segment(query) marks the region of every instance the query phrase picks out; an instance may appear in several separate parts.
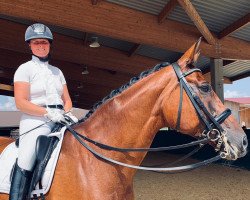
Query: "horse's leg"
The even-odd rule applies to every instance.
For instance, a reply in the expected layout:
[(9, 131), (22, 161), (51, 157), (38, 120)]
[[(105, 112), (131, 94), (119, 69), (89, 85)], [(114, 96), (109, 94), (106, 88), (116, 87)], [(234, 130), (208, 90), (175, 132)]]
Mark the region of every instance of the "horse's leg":
[[(14, 141), (13, 139), (5, 137), (0, 137), (0, 153), (2, 152), (7, 145)], [(8, 200), (9, 196), (10, 195), (0, 193), (0, 200)]]

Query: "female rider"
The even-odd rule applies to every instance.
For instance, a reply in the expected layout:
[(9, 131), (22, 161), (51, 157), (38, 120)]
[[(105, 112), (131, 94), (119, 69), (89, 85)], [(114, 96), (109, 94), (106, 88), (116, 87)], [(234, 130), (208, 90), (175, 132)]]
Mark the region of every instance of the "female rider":
[[(19, 130), (20, 130), (19, 146), (17, 163), (15, 165), (11, 183), (10, 196), (10, 200), (22, 200), (26, 198), (30, 180), (35, 160), (35, 150), (36, 140), (39, 135), (48, 135), (55, 124), (55, 123), (65, 121), (65, 112), (73, 121), (77, 122), (77, 118), (68, 112), (72, 109), (72, 102), (69, 94), (64, 76), (60, 69), (49, 64), (50, 53), (50, 49), (53, 39), (53, 35), (48, 27), (40, 23), (36, 23), (28, 27), (25, 33), (25, 40), (28, 44), (33, 54), (31, 60), (19, 66), (14, 75), (14, 94), (16, 106), (23, 114), (21, 118)], [(40, 125), (43, 125), (27, 133), (26, 132)]]

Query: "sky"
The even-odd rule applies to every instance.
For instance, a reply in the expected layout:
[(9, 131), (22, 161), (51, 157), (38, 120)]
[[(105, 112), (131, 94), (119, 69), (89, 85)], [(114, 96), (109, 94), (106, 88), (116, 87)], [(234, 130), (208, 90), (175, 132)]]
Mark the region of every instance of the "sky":
[[(225, 98), (234, 97), (250, 97), (250, 77), (246, 78), (233, 82), (233, 84), (224, 84), (224, 92)], [(0, 94), (0, 111), (13, 111), (17, 110), (15, 104), (14, 98), (12, 97), (4, 96)]]
[(233, 82), (233, 84), (224, 84), (224, 94), (225, 98), (236, 97), (250, 97), (250, 77), (249, 77)]

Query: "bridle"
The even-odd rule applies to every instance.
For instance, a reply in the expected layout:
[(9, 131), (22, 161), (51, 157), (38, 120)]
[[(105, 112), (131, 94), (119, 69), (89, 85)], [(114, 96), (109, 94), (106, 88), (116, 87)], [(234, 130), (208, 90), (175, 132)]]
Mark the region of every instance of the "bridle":
[[(105, 161), (126, 167), (137, 169), (153, 171), (163, 171), (169, 173), (181, 172), (186, 171), (200, 167), (226, 157), (229, 153), (229, 150), (226, 145), (226, 132), (220, 124), (223, 123), (226, 118), (228, 118), (231, 113), (231, 109), (227, 109), (216, 117), (212, 116), (203, 103), (199, 97), (192, 89), (186, 80), (185, 77), (195, 72), (201, 72), (201, 70), (196, 68), (192, 69), (188, 72), (182, 73), (180, 67), (177, 63), (173, 63), (172, 65), (175, 72), (178, 78), (180, 86), (180, 99), (176, 127), (177, 131), (180, 127), (180, 123), (182, 106), (183, 92), (183, 87), (186, 92), (194, 107), (200, 119), (204, 124), (206, 128), (201, 136), (201, 139), (196, 141), (181, 145), (167, 147), (151, 148), (123, 148), (113, 147), (93, 140), (77, 132), (70, 126), (66, 125), (69, 131), (80, 143), (83, 146), (87, 149), (97, 157)], [(89, 142), (102, 149), (115, 151), (122, 152), (131, 152), (154, 151), (162, 151), (176, 149), (185, 148), (191, 146), (198, 145), (202, 145), (212, 141), (216, 143), (216, 150), (221, 152), (220, 154), (212, 158), (196, 163), (188, 165), (183, 166), (162, 168), (148, 167), (138, 166), (125, 163), (109, 158), (99, 153), (89, 146), (85, 141)]]
[[(181, 113), (182, 107), (183, 91), (183, 87), (186, 92), (195, 109), (197, 114), (200, 119), (204, 124), (206, 128), (203, 134), (206, 133), (207, 138), (214, 142), (217, 142), (216, 149), (216, 151), (220, 151), (222, 147), (223, 142), (227, 141), (226, 140), (226, 132), (222, 127), (220, 124), (227, 118), (231, 115), (231, 110), (227, 109), (219, 115), (217, 119), (213, 116), (210, 113), (207, 109), (204, 104), (199, 97), (192, 89), (186, 80), (185, 77), (193, 73), (194, 72), (201, 72), (201, 70), (197, 68), (192, 69), (184, 73), (182, 73), (180, 67), (177, 63), (173, 63), (172, 65), (180, 84), (180, 99), (179, 104), (177, 121), (176, 125), (176, 129), (179, 130), (180, 126)], [(224, 159), (229, 153), (229, 150), (225, 144), (223, 151), (222, 149), (221, 154), (221, 155)]]

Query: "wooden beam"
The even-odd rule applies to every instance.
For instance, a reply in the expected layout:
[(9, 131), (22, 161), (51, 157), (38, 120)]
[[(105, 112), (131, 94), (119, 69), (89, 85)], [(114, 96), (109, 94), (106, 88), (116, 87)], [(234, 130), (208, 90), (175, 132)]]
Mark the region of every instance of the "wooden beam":
[(140, 49), (141, 45), (142, 44), (135, 44), (130, 50), (128, 53), (129, 58), (130, 57), (136, 54), (136, 52)]
[(14, 91), (14, 87), (11, 85), (1, 84), (0, 82), (0, 90)]
[[(128, 82), (133, 76), (134, 75), (121, 73), (112, 74), (108, 71), (104, 69), (100, 69), (90, 65), (89, 64), (88, 69), (90, 73), (87, 75), (82, 75), (81, 73), (83, 69), (81, 65), (69, 62), (62, 61), (54, 59), (51, 59), (52, 66), (53, 65), (58, 66), (63, 72), (67, 80), (73, 80), (78, 81), (83, 83), (87, 83), (101, 85), (106, 86), (106, 87), (115, 89)], [(25, 62), (26, 62), (31, 59), (31, 55), (29, 54), (11, 51), (9, 50), (5, 50), (0, 48), (0, 53), (1, 67), (4, 67), (10, 69), (15, 70), (19, 67), (18, 66)], [(101, 80), (106, 80), (104, 81), (99, 81)]]
[(242, 28), (247, 25), (250, 21), (250, 13), (248, 13), (248, 14), (239, 19), (227, 27), (219, 33), (219, 39), (221, 39), (225, 37)]
[(70, 94), (72, 101), (73, 105), (78, 107), (81, 108), (89, 109), (96, 103), (101, 100), (102, 100), (102, 97), (93, 95), (91, 95), (84, 93), (80, 93), (82, 94), (78, 97), (77, 98), (75, 97), (74, 96), (75, 93), (70, 92)]
[(2, 67), (0, 65), (0, 74), (4, 72)]
[(215, 45), (216, 43), (216, 41), (214, 37), (209, 30), (206, 25), (203, 21), (198, 13), (195, 8), (189, 0), (178, 0), (178, 2), (182, 7), (190, 18), (194, 23), (203, 36), (207, 41), (210, 44)]
[[(135, 43), (139, 43), (158, 47), (179, 52), (185, 52), (200, 36), (200, 32), (193, 26), (167, 19), (159, 27), (159, 24), (155, 23), (155, 16), (150, 14), (145, 13), (104, 1), (97, 6), (93, 6), (88, 0), (83, 0), (80, 4), (78, 0), (64, 1), (60, 0), (56, 1), (50, 1), (46, 2), (46, 10), (41, 9), (45, 4), (41, 1), (35, 1), (29, 0), (25, 1), (25, 6), (23, 6), (23, 2), (16, 0), (9, 1), (0, 2), (0, 13), (4, 15), (36, 21), (44, 22), (44, 23), (68, 28), (84, 32), (86, 31)], [(228, 39), (220, 41), (221, 48), (220, 51), (215, 51), (215, 45), (210, 45), (204, 42), (201, 43), (202, 54), (207, 57), (231, 59), (242, 59), (246, 60), (250, 59), (249, 43), (243, 40), (230, 37), (226, 37)], [(4, 30), (1, 26), (1, 32)], [(168, 38), (163, 41), (162, 38)]]
[[(8, 78), (10, 77), (7, 78), (4, 76), (0, 74), (0, 81), (2, 84), (13, 85), (13, 79)], [(12, 75), (11, 77), (13, 77)]]
[(92, 4), (93, 5), (97, 5), (98, 1), (101, 1), (99, 0), (91, 0)]
[[(69, 91), (72, 101), (74, 100), (81, 101), (79, 100), (87, 102), (86, 101), (88, 100), (94, 103), (103, 99), (105, 97), (97, 94), (89, 94), (89, 93), (84, 91), (80, 92), (75, 92), (71, 90), (70, 93)], [(78, 96), (75, 95), (78, 94)]]
[(167, 16), (169, 15), (172, 10), (175, 10), (173, 9), (177, 6), (178, 2), (177, 0), (170, 0), (165, 6), (161, 12), (158, 16), (158, 23), (160, 23), (161, 24), (165, 19), (166, 21)]
[(74, 100), (73, 105), (73, 107), (85, 109), (90, 110), (94, 104), (96, 102), (92, 101), (88, 101), (84, 100), (85, 101), (79, 101), (75, 102)]
[[(109, 89), (105, 88), (105, 91), (106, 89), (107, 93), (100, 93), (100, 89), (104, 89), (99, 86), (93, 86), (88, 84), (84, 84), (84, 88), (82, 89), (77, 89), (73, 83), (72, 85), (72, 81), (66, 81), (71, 83), (68, 85), (72, 101), (78, 101), (74, 103), (75, 107), (77, 105), (82, 108), (90, 108), (98, 101), (102, 100), (106, 95), (110, 93)], [(13, 78), (13, 76), (9, 76), (6, 74), (0, 74), (0, 83), (1, 81), (0, 88), (0, 94), (3, 95), (12, 96), (14, 95), (13, 90), (13, 86), (9, 84), (12, 82)], [(79, 94), (79, 98), (78, 96), (76, 99), (75, 94)], [(99, 88), (98, 90), (96, 89)]]
[[(225, 66), (234, 62), (235, 62), (235, 60), (231, 60), (223, 59), (223, 66)], [(205, 67), (207, 68), (202, 70), (203, 75), (209, 73), (210, 73), (210, 67), (208, 66), (209, 67)]]
[(223, 83), (226, 84), (232, 84), (233, 83), (232, 80), (227, 77), (224, 76), (223, 79)]
[[(35, 1), (27, 0), (24, 7), (16, 0), (11, 3), (0, 3), (0, 13), (11, 16), (13, 16), (36, 21), (40, 21), (45, 23), (69, 28), (85, 32), (85, 31), (116, 38), (136, 43), (146, 44), (183, 52), (187, 50), (197, 39), (200, 35), (200, 33), (193, 33), (197, 35), (190, 35), (193, 31), (188, 28), (187, 26), (182, 23), (177, 23), (170, 20), (168, 23), (167, 19), (161, 26), (155, 23), (155, 16), (130, 9), (104, 1), (97, 6), (93, 6), (88, 0), (81, 1), (81, 5), (79, 7), (79, 2), (73, 0), (69, 5), (66, 1), (55, 2), (53, 1), (47, 2), (47, 8), (45, 13), (40, 12), (43, 5), (40, 1)], [(202, 44), (202, 46), (208, 46), (209, 50), (203, 50), (208, 54), (212, 54), (208, 57), (217, 57), (214, 53), (214, 48), (206, 44)], [(188, 34), (183, 34), (183, 30), (187, 28)], [(70, 5), (70, 10), (74, 10), (74, 15), (69, 9)], [(162, 40), (162, 38), (169, 38), (166, 40)], [(89, 20), (82, 20), (83, 17)], [(141, 34), (142, 30), (146, 34)], [(16, 7), (12, 7), (14, 3)]]
[[(87, 84), (83, 84), (83, 88), (79, 89), (77, 87), (76, 82), (73, 82), (73, 84), (71, 80), (69, 81), (67, 81), (68, 87), (70, 93), (71, 99), (75, 101), (76, 99), (78, 102), (82, 102), (91, 106), (96, 102), (101, 100), (106, 96), (113, 90), (102, 86), (96, 85)], [(13, 80), (13, 76), (8, 76), (6, 73), (4, 77), (4, 75), (0, 74), (0, 83), (1, 81), (0, 87), (1, 95), (4, 95), (13, 96), (13, 86), (9, 84)], [(74, 96), (79, 93), (79, 97)]]
[[(204, 74), (203, 75), (207, 82), (211, 83), (211, 74), (212, 73), (208, 72)], [(226, 84), (232, 84), (232, 81), (228, 78), (224, 76), (223, 79), (223, 83)]]
[(85, 31), (83, 38), (83, 45), (86, 46), (87, 44), (88, 33), (86, 32)]
[[(154, 66), (161, 61), (154, 59), (138, 55), (135, 55), (130, 58), (123, 52), (118, 50), (102, 46), (99, 48), (91, 48), (87, 46), (82, 46), (82, 40), (74, 38), (68, 36), (64, 36), (60, 34), (54, 33), (54, 39), (52, 51), (51, 53), (52, 57), (58, 60), (87, 65), (88, 66), (97, 66), (104, 69), (116, 71), (125, 73), (138, 74), (145, 70)], [(24, 41), (23, 36), (27, 27), (25, 25), (19, 24), (12, 22), (6, 20), (0, 19), (0, 25), (1, 29), (0, 34), (0, 48), (7, 49), (20, 52), (30, 53), (28, 46)]]
[[(121, 86), (117, 86), (117, 88), (113, 88), (101, 85), (100, 83), (92, 84), (94, 83), (85, 82), (81, 82), (74, 79), (73, 77), (71, 78), (67, 76), (66, 79), (69, 90), (70, 91), (77, 93), (81, 93), (84, 92), (85, 94), (94, 95), (98, 95), (101, 97), (103, 97), (109, 94), (112, 90), (116, 89)], [(10, 69), (8, 73), (6, 69), (5, 71), (7, 72), (0, 74), (0, 81), (3, 85), (4, 84), (10, 85), (13, 81), (14, 73), (15, 71)], [(80, 84), (83, 87), (79, 87)]]
[(0, 76), (0, 82), (5, 84), (9, 84), (9, 85), (13, 83), (14, 72), (16, 71), (12, 70), (13, 71), (9, 70), (7, 73), (7, 69), (3, 72), (5, 73), (1, 73)]
[(79, 93), (80, 94), (84, 92), (91, 95), (98, 95), (100, 97), (104, 97), (108, 95), (112, 90), (117, 89), (115, 88), (111, 88), (104, 86), (96, 84), (84, 83), (80, 84), (83, 86), (80, 88), (79, 87), (80, 83), (72, 80), (67, 80), (67, 84), (69, 89), (69, 91), (71, 91), (75, 93)]
[(2, 95), (9, 96), (13, 97), (14, 95), (14, 91), (12, 91), (4, 90), (0, 89), (0, 94)]

